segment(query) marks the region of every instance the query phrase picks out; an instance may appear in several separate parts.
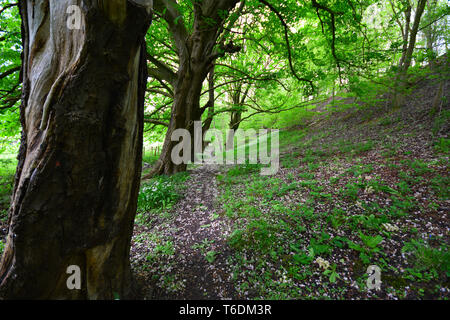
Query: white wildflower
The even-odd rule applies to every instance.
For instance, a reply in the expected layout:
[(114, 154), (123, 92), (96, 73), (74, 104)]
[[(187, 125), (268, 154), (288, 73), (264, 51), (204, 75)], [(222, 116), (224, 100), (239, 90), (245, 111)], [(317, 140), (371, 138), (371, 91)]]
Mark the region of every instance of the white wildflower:
[(365, 193), (367, 194), (371, 194), (374, 193), (374, 188), (371, 186), (367, 186), (365, 189)]
[(361, 202), (359, 201), (356, 202), (357, 207), (362, 208), (360, 209), (364, 209), (364, 208)]
[(395, 225), (394, 225), (387, 223), (383, 223), (382, 225), (386, 231), (387, 230), (389, 232), (394, 232), (399, 231), (399, 228)]
[(319, 266), (325, 270), (329, 268), (330, 267), (330, 263), (326, 260), (320, 257), (318, 257), (314, 262), (318, 264)]

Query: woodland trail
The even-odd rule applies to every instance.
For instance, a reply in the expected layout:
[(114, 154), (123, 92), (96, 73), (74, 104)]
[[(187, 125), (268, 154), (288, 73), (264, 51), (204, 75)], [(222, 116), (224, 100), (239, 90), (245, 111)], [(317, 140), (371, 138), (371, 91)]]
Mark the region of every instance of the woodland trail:
[[(231, 268), (227, 263), (227, 258), (231, 253), (226, 241), (232, 229), (232, 222), (216, 213), (216, 199), (219, 193), (217, 185), (216, 177), (221, 171), (219, 166), (206, 164), (192, 170), (181, 199), (177, 203), (170, 211), (174, 213), (173, 217), (168, 221), (155, 220), (145, 232), (159, 234), (162, 230), (165, 234), (161, 238), (169, 239), (173, 246), (173, 251), (166, 256), (159, 257), (159, 262), (169, 267), (162, 270), (154, 269), (149, 270), (151, 276), (163, 274), (164, 283), (156, 284), (149, 280), (149, 274), (145, 275), (145, 298), (150, 299), (166, 298), (175, 299), (229, 299), (236, 298), (234, 289), (231, 283)], [(169, 282), (173, 282), (174, 288), (160, 288)], [(139, 226), (135, 232), (135, 236), (143, 231)], [(132, 251), (138, 248), (134, 244)], [(168, 224), (170, 228), (165, 228)]]
[[(226, 268), (227, 246), (225, 239), (232, 228), (225, 221), (215, 214), (215, 201), (218, 194), (216, 176), (220, 167), (213, 165), (203, 165), (195, 170), (191, 175), (191, 179), (188, 181), (189, 189), (184, 198), (177, 204), (176, 209), (178, 216), (175, 221), (176, 232), (175, 237), (177, 245), (176, 250), (178, 254), (184, 257), (186, 263), (182, 267), (181, 273), (187, 279), (184, 298), (189, 299), (200, 299), (205, 298), (216, 299), (231, 298), (232, 289), (227, 280), (229, 274), (225, 272)], [(211, 254), (211, 259), (214, 259), (213, 263), (208, 262), (204, 254), (205, 250), (194, 249), (196, 244), (206, 243), (205, 239), (211, 244), (207, 252), (213, 252), (218, 254)]]

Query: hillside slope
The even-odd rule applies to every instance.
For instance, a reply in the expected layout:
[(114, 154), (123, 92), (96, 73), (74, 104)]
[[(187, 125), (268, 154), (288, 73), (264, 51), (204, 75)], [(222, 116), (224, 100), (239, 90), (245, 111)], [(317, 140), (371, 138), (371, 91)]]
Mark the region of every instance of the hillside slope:
[[(321, 112), (295, 127), (281, 132), (281, 168), (276, 176), (264, 177), (259, 175), (259, 166), (247, 165), (234, 167), (196, 168), (180, 182), (180, 178), (166, 178), (161, 182), (150, 182), (162, 194), (179, 188), (180, 200), (175, 200), (165, 209), (141, 210), (133, 242), (132, 256), (134, 269), (142, 288), (142, 296), (151, 299), (163, 298), (305, 299), (361, 299), (374, 298), (389, 299), (450, 298), (449, 212), (448, 133), (450, 81), (439, 76), (418, 81), (402, 108), (394, 109), (385, 101), (372, 106), (361, 104), (356, 108), (334, 108), (329, 112)], [(377, 265), (381, 271), (381, 291), (367, 290), (367, 267)]]

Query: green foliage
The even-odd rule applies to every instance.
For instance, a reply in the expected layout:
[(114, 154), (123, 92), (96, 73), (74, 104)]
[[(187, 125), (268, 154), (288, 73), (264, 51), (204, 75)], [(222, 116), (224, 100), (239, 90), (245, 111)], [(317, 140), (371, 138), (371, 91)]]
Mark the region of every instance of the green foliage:
[(244, 248), (248, 246), (253, 247), (259, 251), (264, 252), (268, 252), (272, 247), (275, 243), (275, 236), (274, 232), (276, 227), (270, 224), (263, 219), (256, 219), (251, 221), (245, 229), (237, 229), (233, 231), (228, 240), (230, 245), (231, 246), (239, 250)]
[(329, 276), (329, 281), (332, 283), (334, 283), (340, 278), (337, 272), (336, 273), (337, 264), (333, 264), (330, 269), (325, 270), (324, 273), (325, 275)]
[[(396, 141), (397, 131), (411, 124), (402, 117), (407, 112), (397, 113), (389, 107), (393, 89), (403, 94), (410, 94), (415, 89), (393, 87), (403, 43), (398, 23), (403, 23), (404, 1), (337, 1), (321, 0), (322, 8), (314, 8), (310, 1), (271, 1), (279, 16), (256, 0), (247, 0), (242, 13), (238, 9), (202, 10), (203, 1), (171, 1), (171, 11), (158, 12), (146, 36), (149, 78), (145, 104), (145, 118), (169, 123), (173, 115), (174, 88), (179, 79), (166, 79), (166, 74), (178, 77), (177, 70), (197, 71), (191, 65), (181, 66), (182, 61), (193, 62), (181, 55), (192, 50), (192, 43), (200, 39), (193, 33), (198, 30), (206, 34), (219, 23), (218, 43), (210, 43), (204, 50), (211, 48), (217, 55), (214, 60), (214, 109), (206, 108), (200, 119), (205, 121), (212, 111), (214, 118), (211, 127), (223, 131), (230, 126), (230, 115), (238, 116), (240, 129), (280, 128), (281, 152), (282, 173), (275, 177), (259, 177), (261, 165), (245, 164), (233, 167), (217, 178), (222, 205), (207, 214), (214, 222), (229, 223), (234, 230), (227, 240), (228, 265), (235, 270), (236, 290), (261, 298), (301, 298), (321, 295), (347, 297), (342, 293), (349, 286), (337, 286), (340, 271), (357, 261), (362, 264), (376, 263), (395, 271), (406, 263), (401, 256), (391, 262), (383, 251), (383, 239), (389, 245), (423, 232), (419, 219), (438, 216), (449, 197), (447, 162), (436, 163), (407, 157), (416, 153)], [(20, 20), (17, 6), (0, 12), (0, 75), (9, 70), (16, 70), (0, 80), (0, 219), (5, 223), (17, 161), (8, 159), (16, 154), (20, 139), (18, 100), (21, 92), (18, 68), (21, 62)], [(443, 0), (438, 0), (435, 6), (428, 7), (422, 20), (408, 80), (412, 84), (424, 79), (447, 80), (440, 74), (433, 74), (422, 63), (432, 62), (448, 43), (448, 9)], [(179, 199), (188, 176), (183, 174), (170, 177), (157, 177), (143, 184), (138, 199), (137, 223), (141, 224), (151, 215), (172, 224), (173, 210), (169, 210)], [(411, 256), (413, 268), (405, 268), (405, 279), (425, 279), (439, 275), (446, 286), (449, 274), (448, 244), (412, 240), (404, 245), (404, 252)], [(167, 287), (176, 286), (175, 276), (162, 272), (174, 257), (179, 244), (158, 234), (148, 233), (135, 238), (135, 243), (146, 249), (148, 267), (153, 270), (152, 281), (156, 278)], [(436, 157), (446, 158), (449, 148), (449, 140), (446, 134), (450, 112), (440, 106), (424, 116), (435, 117), (431, 130)], [(203, 263), (216, 264), (220, 253), (212, 240), (205, 239), (191, 248), (200, 251)], [(168, 129), (164, 126), (145, 122), (144, 137), (146, 145), (162, 144)], [(196, 104), (208, 106), (208, 83), (195, 89), (202, 93)], [(332, 262), (321, 274), (313, 260), (324, 256)], [(222, 44), (233, 43), (242, 47), (241, 53), (229, 54)], [(373, 128), (380, 130), (387, 141), (366, 134)], [(147, 152), (142, 161), (151, 165), (159, 158)], [(434, 50), (429, 49), (426, 42), (430, 37), (436, 40)], [(0, 0), (0, 9), (18, 0)], [(200, 231), (210, 227), (212, 222), (201, 222)], [(253, 140), (243, 147), (247, 155)], [(308, 281), (318, 274), (322, 282)], [(386, 228), (386, 223), (395, 224), (395, 229)], [(337, 119), (330, 129), (328, 121)], [(0, 240), (0, 254), (5, 246)], [(385, 153), (379, 152), (380, 141)], [(441, 106), (447, 106), (445, 96)], [(312, 92), (309, 81), (317, 91)], [(308, 286), (300, 286), (307, 279)], [(287, 44), (284, 22), (287, 26)]]
[(7, 8), (5, 7), (10, 4), (17, 3), (17, 1), (7, 0), (0, 0), (0, 8), (6, 8), (1, 14), (0, 21), (0, 75), (10, 70), (16, 70), (7, 76), (0, 78), (0, 154), (6, 150), (9, 152), (13, 151), (17, 151), (17, 142), (20, 129), (18, 106), (20, 104), (21, 86), (19, 79), (22, 47), (21, 42), (21, 24), (17, 5)]
[(148, 262), (152, 262), (162, 256), (172, 256), (175, 252), (175, 250), (172, 241), (168, 241), (162, 244), (158, 244), (151, 253), (149, 253), (146, 258)]
[(154, 155), (149, 152), (145, 154), (144, 153), (142, 161), (147, 164), (152, 165), (156, 163), (159, 158), (159, 155)]
[(450, 195), (450, 187), (449, 189), (450, 183), (450, 177), (446, 176), (436, 175), (431, 181), (431, 186), (432, 188), (440, 198), (445, 199), (449, 199)]
[(215, 261), (217, 254), (217, 252), (212, 250), (213, 251), (208, 251), (205, 256), (205, 258), (209, 263), (213, 263)]
[(14, 176), (17, 164), (17, 160), (9, 158), (3, 159), (0, 158), (0, 210), (2, 211), (9, 208), (10, 199), (12, 192), (14, 180)]
[(227, 175), (231, 177), (239, 176), (243, 175), (247, 175), (252, 173), (259, 172), (261, 169), (261, 165), (257, 164), (244, 164), (242, 165), (236, 166), (227, 171)]
[(370, 249), (374, 249), (383, 241), (383, 237), (382, 237), (379, 235), (373, 236), (375, 237), (364, 235), (360, 230), (359, 234), (361, 239), (366, 246)]
[(420, 160), (407, 160), (402, 162), (404, 163), (410, 167), (413, 171), (413, 174), (416, 176), (422, 176), (428, 173), (433, 172), (433, 169), (429, 168), (428, 164)]
[(438, 247), (432, 247), (421, 239), (417, 240), (412, 240), (404, 245), (402, 252), (411, 254), (415, 269), (420, 272), (428, 270), (432, 270), (436, 271), (439, 275), (450, 277), (450, 256), (449, 247), (447, 243), (443, 243)]
[(340, 191), (341, 195), (353, 201), (356, 201), (358, 198), (358, 194), (361, 189), (365, 186), (359, 183), (347, 183), (345, 187)]
[(138, 212), (147, 212), (153, 210), (153, 209), (166, 208), (175, 203), (180, 197), (179, 191), (180, 187), (188, 177), (187, 173), (182, 173), (170, 177), (164, 176), (157, 177), (146, 183), (142, 187), (138, 197)]
[(5, 246), (5, 245), (1, 239), (0, 240), (0, 261), (2, 256)]
[[(444, 127), (450, 120), (450, 110), (443, 110), (442, 112), (437, 115), (434, 121), (433, 127), (432, 130), (433, 135), (436, 136), (441, 132)], [(440, 138), (437, 142), (438, 142), (444, 138)]]
[(445, 154), (449, 154), (450, 148), (450, 139), (444, 138), (440, 138), (435, 142), (434, 147), (436, 151)]
[(327, 243), (330, 238), (328, 234), (322, 233), (320, 237), (310, 239), (309, 251), (309, 255), (312, 257), (319, 256), (325, 256), (329, 255), (332, 251), (332, 246)]
[(372, 236), (366, 235), (359, 231), (359, 236), (364, 245), (362, 246), (347, 239), (347, 243), (350, 248), (359, 252), (360, 254), (360, 258), (363, 262), (363, 263), (367, 264), (371, 263), (371, 259), (373, 258), (374, 254), (378, 253), (382, 250), (378, 246), (384, 239), (380, 235)]

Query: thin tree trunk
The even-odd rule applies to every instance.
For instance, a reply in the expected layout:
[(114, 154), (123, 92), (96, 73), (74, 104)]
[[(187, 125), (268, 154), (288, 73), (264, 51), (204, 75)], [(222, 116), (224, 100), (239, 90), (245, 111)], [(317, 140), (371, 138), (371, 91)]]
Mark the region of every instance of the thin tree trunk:
[[(203, 124), (202, 129), (202, 135), (208, 131), (211, 127), (213, 121), (215, 110), (215, 65), (213, 65), (210, 71), (208, 76), (209, 98), (206, 107), (208, 111), (207, 117)], [(202, 141), (202, 153), (210, 143), (206, 141)], [(193, 143), (192, 148), (192, 160), (194, 161), (196, 160), (195, 155), (195, 148)]]
[[(403, 52), (398, 71), (395, 81), (395, 92), (393, 96), (393, 107), (400, 107), (403, 103), (404, 98), (402, 93), (402, 89), (406, 87), (407, 78), (407, 74), (408, 70), (411, 65), (412, 61), (412, 57), (415, 49), (417, 34), (419, 29), (421, 18), (424, 12), (425, 7), (427, 0), (418, 0), (418, 3), (415, 15), (413, 26), (411, 30), (407, 50)], [(408, 29), (408, 26), (405, 27)]]
[(191, 75), (180, 76), (180, 80), (175, 88), (174, 95), (175, 96), (172, 111), (171, 119), (159, 159), (150, 173), (143, 178), (147, 179), (155, 175), (172, 175), (177, 173), (186, 171), (187, 167), (187, 163), (175, 164), (172, 160), (172, 149), (180, 142), (176, 141), (172, 141), (172, 135), (175, 130), (180, 129), (185, 129), (189, 131), (192, 137), (191, 142), (193, 142), (194, 132), (194, 122), (201, 120), (202, 111), (199, 104), (203, 81), (205, 77), (202, 73), (198, 74), (191, 73)]
[(405, 12), (405, 26), (402, 31), (403, 37), (403, 41), (402, 54), (401, 58), (399, 62), (399, 69), (401, 70), (403, 67), (406, 58), (407, 50), (408, 52), (409, 34), (410, 28), (411, 14), (412, 8), (410, 4), (409, 4)]
[[(148, 1), (137, 0), (91, 1), (78, 1), (83, 12), (81, 30), (70, 30), (67, 26), (67, 8), (75, 2), (68, 0), (48, 1), (22, 0), (20, 4), (24, 51), (23, 59), (24, 87), (23, 100), (21, 108), (22, 140), (10, 213), (6, 248), (0, 265), (0, 297), (8, 299), (108, 299), (129, 297), (132, 291), (129, 253), (139, 188), (142, 152), (143, 111), (146, 82), (146, 66), (144, 39), (150, 20)], [(67, 268), (75, 264), (81, 269), (82, 285), (81, 290), (69, 290), (66, 283), (68, 277)]]
[(229, 127), (230, 130), (227, 137), (226, 150), (228, 151), (232, 149), (235, 133), (238, 130), (241, 123), (244, 104), (247, 98), (247, 96), (250, 90), (251, 86), (252, 85), (248, 84), (244, 92), (242, 92), (243, 88), (243, 83), (238, 83), (236, 88), (232, 87), (234, 91), (230, 93), (231, 98), (231, 102), (234, 108), (238, 107), (238, 110), (231, 111)]
[[(174, 86), (174, 99), (170, 123), (163, 146), (161, 156), (150, 173), (142, 179), (148, 179), (155, 175), (170, 175), (180, 172), (186, 171), (187, 166), (185, 163), (179, 164), (174, 164), (171, 156), (173, 148), (180, 142), (171, 140), (173, 132), (178, 129), (187, 129), (193, 138), (195, 121), (200, 121), (206, 108), (199, 107), (203, 83), (217, 58), (225, 54), (238, 52), (241, 48), (235, 46), (231, 43), (225, 45), (221, 43), (221, 52), (216, 52), (217, 40), (222, 31), (224, 20), (223, 13), (231, 11), (239, 0), (205, 0), (194, 4), (194, 22), (191, 35), (187, 31), (181, 18), (176, 24), (172, 22), (171, 18), (178, 15), (171, 6), (161, 7), (169, 17), (168, 23), (171, 34), (176, 44), (180, 63)], [(211, 21), (215, 22), (212, 26)]]
[(409, 44), (401, 70), (402, 74), (405, 76), (411, 64), (412, 60), (412, 56), (415, 48), (417, 35), (419, 28), (422, 15), (423, 15), (427, 0), (419, 0), (417, 9), (415, 15), (414, 23), (411, 32), (410, 37)]

